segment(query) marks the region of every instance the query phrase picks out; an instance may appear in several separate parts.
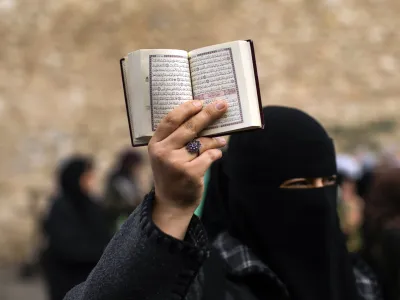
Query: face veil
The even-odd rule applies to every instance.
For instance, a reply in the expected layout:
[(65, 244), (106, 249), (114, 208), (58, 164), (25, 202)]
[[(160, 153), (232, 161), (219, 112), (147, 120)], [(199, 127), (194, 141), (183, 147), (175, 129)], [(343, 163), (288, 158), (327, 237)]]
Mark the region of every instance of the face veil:
[(228, 208), (230, 219), (229, 233), (248, 246), (265, 263), (270, 267), (287, 286), (292, 298), (298, 300), (321, 299), (334, 299), (349, 300), (358, 299), (353, 272), (336, 211), (336, 186), (306, 189), (283, 189), (279, 186), (286, 180), (294, 178), (308, 178), (327, 177), (336, 174), (336, 163), (333, 143), (324, 129), (315, 119), (296, 109), (274, 106), (264, 108), (265, 129), (249, 133), (232, 136), (224, 166), (229, 179), (228, 190)]

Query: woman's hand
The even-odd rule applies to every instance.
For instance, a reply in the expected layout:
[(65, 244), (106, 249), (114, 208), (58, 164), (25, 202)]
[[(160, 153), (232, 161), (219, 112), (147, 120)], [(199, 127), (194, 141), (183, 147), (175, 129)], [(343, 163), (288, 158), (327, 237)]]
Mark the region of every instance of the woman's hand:
[(153, 221), (164, 232), (176, 238), (183, 239), (186, 233), (187, 228), (194, 211), (198, 205), (204, 189), (204, 177), (205, 173), (212, 163), (221, 157), (223, 153), (218, 149), (227, 144), (223, 138), (212, 138), (202, 137), (197, 139), (201, 144), (199, 155), (189, 153), (186, 149), (186, 144), (196, 138), (202, 130), (224, 115), (227, 109), (227, 103), (223, 101), (217, 101), (206, 106), (202, 110), (202, 102), (194, 100), (186, 102), (173, 110), (160, 122), (149, 144), (148, 149), (153, 172), (156, 197), (153, 210)]

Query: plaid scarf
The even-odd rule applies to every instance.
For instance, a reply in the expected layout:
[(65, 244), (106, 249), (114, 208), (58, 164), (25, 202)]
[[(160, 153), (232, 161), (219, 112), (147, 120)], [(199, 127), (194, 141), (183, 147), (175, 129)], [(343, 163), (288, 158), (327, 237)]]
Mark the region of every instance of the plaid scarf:
[[(257, 258), (247, 246), (243, 245), (237, 240), (225, 232), (220, 234), (215, 241), (213, 245), (219, 252), (226, 263), (231, 274), (238, 275), (242, 275), (260, 273), (264, 274), (271, 278), (282, 290), (285, 295), (289, 298), (289, 293), (285, 285), (271, 269)], [(375, 276), (369, 267), (359, 258), (353, 258), (353, 268), (356, 281), (357, 289), (362, 300), (381, 300), (382, 298), (379, 286)]]

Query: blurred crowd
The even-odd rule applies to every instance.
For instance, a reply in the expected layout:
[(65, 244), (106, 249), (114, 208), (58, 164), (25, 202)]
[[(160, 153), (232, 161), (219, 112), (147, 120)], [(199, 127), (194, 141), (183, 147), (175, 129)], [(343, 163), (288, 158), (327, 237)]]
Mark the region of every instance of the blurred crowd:
[(349, 251), (359, 254), (372, 268), (377, 275), (386, 299), (399, 299), (400, 295), (400, 188), (400, 160), (396, 151), (385, 151), (379, 156), (366, 152), (354, 156), (338, 155), (337, 162), (339, 177), (339, 205), (342, 229), (346, 236)]
[(55, 175), (55, 191), (51, 194), (46, 212), (37, 220), (41, 229), (39, 243), (33, 245), (32, 254), (21, 268), (21, 276), (25, 278), (41, 274), (45, 281), (50, 299), (63, 299), (66, 292), (78, 283), (84, 281), (100, 258), (104, 249), (113, 235), (124, 221), (140, 203), (144, 195), (137, 181), (138, 177), (138, 171), (143, 163), (143, 157), (137, 152), (128, 149), (122, 151), (116, 159), (115, 163), (107, 175), (104, 183), (103, 196), (95, 192), (96, 164), (92, 157), (80, 155), (73, 155), (60, 162)]

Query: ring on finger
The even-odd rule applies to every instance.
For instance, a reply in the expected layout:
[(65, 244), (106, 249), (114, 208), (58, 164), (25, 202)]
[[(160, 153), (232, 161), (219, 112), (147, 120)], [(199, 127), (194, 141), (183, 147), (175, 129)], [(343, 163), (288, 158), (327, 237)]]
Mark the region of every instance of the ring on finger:
[[(212, 149), (216, 149), (224, 147), (226, 145), (226, 141), (224, 138), (220, 137), (213, 137), (215, 138), (207, 137), (200, 137), (190, 142), (184, 147), (180, 150), (185, 151), (187, 155), (190, 162), (191, 161), (195, 159), (203, 153), (208, 150)], [(192, 151), (188, 151), (189, 144), (190, 144)], [(199, 149), (198, 145), (200, 145)]]
[(200, 141), (196, 139), (193, 140), (186, 144), (186, 150), (191, 154), (197, 154), (198, 157), (200, 154), (200, 149), (202, 145)]

